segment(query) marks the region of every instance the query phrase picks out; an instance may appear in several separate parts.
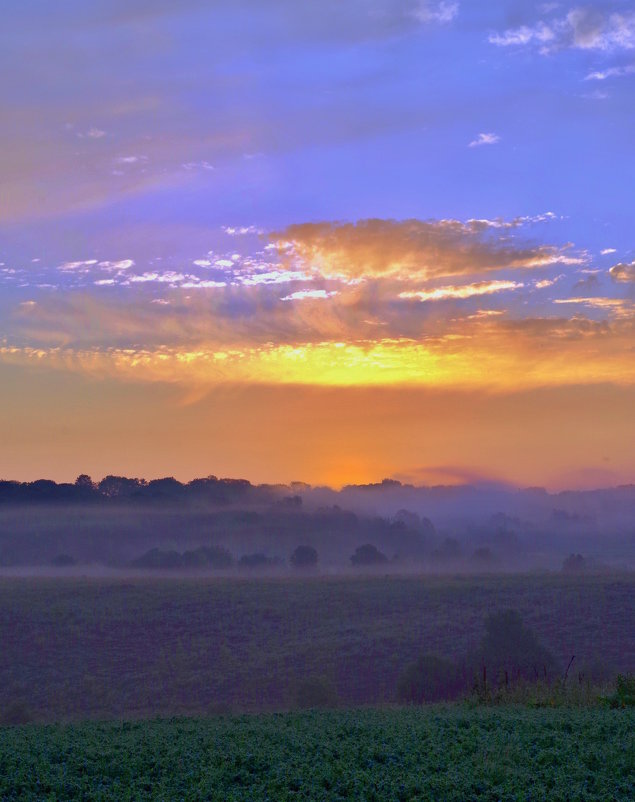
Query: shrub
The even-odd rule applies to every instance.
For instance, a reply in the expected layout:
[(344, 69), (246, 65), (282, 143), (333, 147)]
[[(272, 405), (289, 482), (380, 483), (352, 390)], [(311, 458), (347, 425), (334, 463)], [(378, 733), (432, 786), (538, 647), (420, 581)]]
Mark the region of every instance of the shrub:
[(420, 704), (452, 698), (459, 690), (456, 668), (451, 662), (432, 654), (424, 654), (416, 661), (406, 666), (398, 681), (397, 690), (398, 699), (402, 702)]
[(629, 673), (625, 675), (619, 674), (616, 679), (616, 686), (615, 693), (610, 697), (605, 700), (612, 708), (635, 707), (635, 675)]
[(355, 552), (351, 557), (351, 563), (356, 566), (367, 566), (380, 565), (387, 562), (387, 557), (372, 544), (365, 544), (358, 547)]
[(316, 566), (318, 561), (318, 553), (314, 548), (308, 545), (300, 545), (291, 553), (290, 562), (295, 568), (311, 568)]
[(576, 573), (583, 572), (586, 568), (586, 561), (581, 554), (575, 554), (571, 553), (563, 562), (562, 567), (563, 572)]

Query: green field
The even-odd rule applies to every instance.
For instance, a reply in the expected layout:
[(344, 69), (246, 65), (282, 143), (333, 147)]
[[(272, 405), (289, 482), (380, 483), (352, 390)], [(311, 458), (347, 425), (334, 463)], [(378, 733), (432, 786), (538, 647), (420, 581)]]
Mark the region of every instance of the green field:
[(395, 577), (268, 580), (195, 579), (47, 580), (0, 579), (0, 715), (13, 704), (22, 704), (36, 722), (105, 718), (126, 718), (290, 709), (296, 705), (298, 685), (307, 679), (321, 679), (334, 691), (333, 703), (346, 707), (394, 703), (397, 681), (404, 665), (426, 651), (456, 660), (481, 638), (486, 614), (505, 608), (516, 608), (564, 668), (575, 653), (572, 677), (596, 664), (612, 679), (617, 672), (635, 671), (635, 575), (572, 576), (544, 575), (465, 577)]
[(518, 708), (489, 709), (455, 706), (417, 709), (316, 712), (231, 718), (157, 720), (141, 723), (91, 723), (75, 726), (27, 726), (0, 730), (0, 798), (5, 802), (36, 800), (220, 800), (271, 800), (429, 800), (467, 802), (471, 800), (553, 802), (631, 802), (635, 795), (635, 713), (627, 710), (530, 710)]

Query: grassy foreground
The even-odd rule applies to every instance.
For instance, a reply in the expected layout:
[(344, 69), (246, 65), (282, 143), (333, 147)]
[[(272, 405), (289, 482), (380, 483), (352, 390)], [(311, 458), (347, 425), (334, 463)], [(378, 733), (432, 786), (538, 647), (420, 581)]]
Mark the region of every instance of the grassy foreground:
[(30, 725), (0, 730), (0, 800), (54, 800), (266, 800), (437, 800), (444, 802), (478, 800), (497, 802), (605, 800), (630, 802), (635, 796), (635, 713), (631, 710), (585, 709), (534, 710), (519, 708), (474, 708), (452, 706), (414, 709), (282, 714), (209, 719), (184, 719), (40, 726)]

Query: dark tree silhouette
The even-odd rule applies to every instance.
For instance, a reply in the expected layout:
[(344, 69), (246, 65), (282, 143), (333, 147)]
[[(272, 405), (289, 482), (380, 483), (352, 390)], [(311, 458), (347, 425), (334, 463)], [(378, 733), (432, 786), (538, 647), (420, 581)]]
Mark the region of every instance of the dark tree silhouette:
[(355, 552), (351, 557), (351, 563), (356, 566), (369, 566), (380, 565), (387, 562), (387, 557), (372, 544), (365, 544), (358, 547)]
[(290, 562), (293, 567), (301, 569), (311, 568), (316, 566), (318, 562), (318, 553), (314, 547), (307, 545), (299, 545), (293, 552), (290, 557)]
[(575, 554), (571, 553), (563, 562), (562, 567), (562, 571), (572, 573), (578, 573), (584, 571), (587, 567), (585, 558), (580, 554)]
[(487, 667), (488, 673), (491, 677), (500, 679), (507, 672), (507, 678), (523, 677), (528, 679), (553, 677), (557, 662), (547, 648), (540, 644), (534, 631), (525, 625), (521, 616), (516, 610), (505, 610), (489, 615), (485, 621), (485, 632), (480, 649), (479, 662)]

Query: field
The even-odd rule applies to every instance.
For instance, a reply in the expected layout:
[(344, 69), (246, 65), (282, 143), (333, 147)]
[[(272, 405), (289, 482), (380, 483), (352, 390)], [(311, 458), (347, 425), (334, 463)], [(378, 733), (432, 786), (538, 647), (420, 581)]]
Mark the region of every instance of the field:
[(561, 801), (630, 802), (635, 795), (635, 715), (632, 711), (584, 710), (469, 709), (458, 706), (442, 708), (316, 712), (233, 718), (159, 720), (142, 723), (90, 723), (77, 726), (30, 726), (0, 730), (0, 797), (4, 802), (51, 799), (118, 800), (240, 800), (280, 802), (287, 800), (419, 800), (515, 802)]
[(635, 670), (635, 579), (633, 574), (571, 577), (556, 575), (461, 577), (388, 577), (287, 580), (192, 579), (188, 580), (0, 579), (0, 714), (13, 705), (23, 706), (27, 718), (38, 722), (79, 720), (89, 718), (124, 718), (294, 709), (298, 703), (298, 689), (306, 680), (319, 680), (332, 690), (332, 703), (344, 707), (393, 704), (398, 679), (404, 665), (425, 651), (456, 660), (481, 638), (484, 617), (491, 611), (515, 607), (564, 667), (575, 654), (573, 673), (599, 671), (608, 675)]

